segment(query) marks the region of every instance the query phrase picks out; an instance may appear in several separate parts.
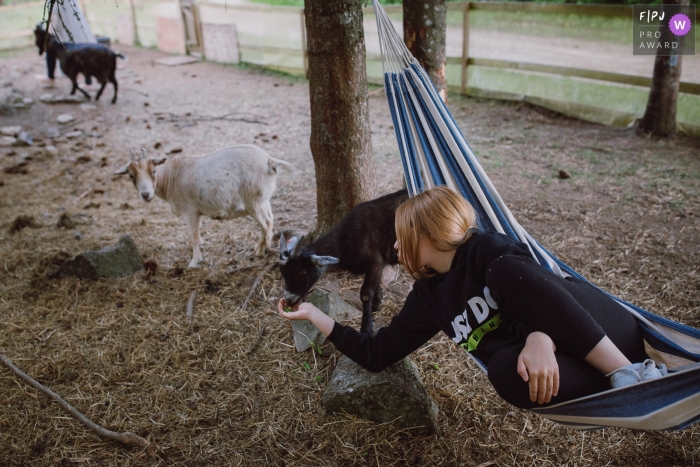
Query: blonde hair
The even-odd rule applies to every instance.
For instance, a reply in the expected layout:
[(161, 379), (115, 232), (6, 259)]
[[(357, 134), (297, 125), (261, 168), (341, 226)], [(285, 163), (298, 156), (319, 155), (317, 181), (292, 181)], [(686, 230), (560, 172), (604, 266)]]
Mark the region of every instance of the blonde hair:
[(476, 213), (473, 207), (459, 194), (445, 186), (439, 186), (427, 190), (408, 199), (397, 208), (395, 220), (395, 227), (398, 240), (400, 244), (401, 262), (408, 272), (417, 279), (431, 276), (435, 274), (420, 268), (420, 259), (419, 241), (421, 237), (427, 239), (432, 246), (440, 251), (447, 251), (455, 249), (465, 242), (471, 235), (471, 229), (476, 227)]

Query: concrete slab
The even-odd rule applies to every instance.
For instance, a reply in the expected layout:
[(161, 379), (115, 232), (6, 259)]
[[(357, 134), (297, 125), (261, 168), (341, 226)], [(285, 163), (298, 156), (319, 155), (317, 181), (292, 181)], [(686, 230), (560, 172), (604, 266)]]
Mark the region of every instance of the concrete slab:
[(202, 23), (202, 32), (205, 57), (209, 60), (224, 63), (230, 63), (237, 64), (240, 60), (240, 55), (235, 24), (222, 24)]
[(170, 57), (166, 57), (154, 60), (154, 63), (170, 67), (184, 65), (200, 61), (199, 58), (190, 56), (172, 56)]

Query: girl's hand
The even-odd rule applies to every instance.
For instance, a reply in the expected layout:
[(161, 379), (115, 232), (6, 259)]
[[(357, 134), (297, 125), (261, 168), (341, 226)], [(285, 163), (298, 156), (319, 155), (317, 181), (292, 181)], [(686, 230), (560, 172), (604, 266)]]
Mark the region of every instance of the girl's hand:
[(312, 304), (304, 302), (298, 304), (293, 307), (289, 307), (285, 301), (283, 297), (278, 303), (278, 313), (282, 316), (288, 319), (293, 320), (310, 320), (310, 315), (313, 309), (317, 309)]
[(518, 358), (517, 371), (524, 381), (529, 383), (530, 400), (541, 404), (550, 402), (551, 398), (557, 395), (559, 387), (559, 370), (555, 355), (556, 348), (550, 337), (540, 331), (529, 334), (525, 345)]
[(290, 308), (293, 311), (284, 311), (285, 307), (289, 308), (283, 298), (278, 301), (278, 311), (279, 315), (290, 320), (307, 320), (312, 322), (324, 335), (328, 336), (332, 331), (335, 324), (334, 320), (325, 314), (311, 303), (303, 302)]

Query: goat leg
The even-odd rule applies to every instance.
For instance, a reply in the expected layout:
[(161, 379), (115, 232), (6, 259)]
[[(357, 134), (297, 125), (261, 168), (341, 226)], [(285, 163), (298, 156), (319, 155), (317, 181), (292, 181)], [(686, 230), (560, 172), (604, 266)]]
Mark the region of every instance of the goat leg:
[(373, 314), (378, 307), (379, 300), (381, 300), (381, 274), (383, 265), (380, 263), (366, 272), (364, 281), (360, 291), (361, 295), (361, 299), (363, 306), (363, 314), (360, 332), (367, 333), (374, 336), (374, 323)]
[(95, 97), (95, 101), (98, 101), (107, 83), (106, 81), (102, 83), (101, 82), (101, 86), (97, 93)]
[(76, 79), (72, 79), (73, 86), (72, 90), (70, 94), (74, 96), (76, 89), (78, 90), (89, 100), (91, 99), (90, 95), (84, 90), (78, 86), (77, 81)]
[(113, 75), (110, 79), (110, 80), (113, 84), (114, 88), (114, 95), (112, 100), (112, 104), (116, 103), (117, 99), (117, 95), (118, 85), (116, 80)]
[(184, 216), (189, 228), (193, 251), (193, 256), (191, 261), (188, 266), (188, 268), (197, 268), (203, 259), (200, 247), (201, 238), (199, 229), (200, 223), (200, 216), (196, 213), (189, 213)]

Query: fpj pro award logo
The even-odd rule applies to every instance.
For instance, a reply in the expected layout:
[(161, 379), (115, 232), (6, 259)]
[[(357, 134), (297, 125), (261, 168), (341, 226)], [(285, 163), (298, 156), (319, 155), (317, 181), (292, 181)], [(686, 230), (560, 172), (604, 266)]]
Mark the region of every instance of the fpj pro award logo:
[(695, 55), (696, 5), (669, 5), (659, 4), (657, 5), (633, 5), (633, 39), (634, 55)]

